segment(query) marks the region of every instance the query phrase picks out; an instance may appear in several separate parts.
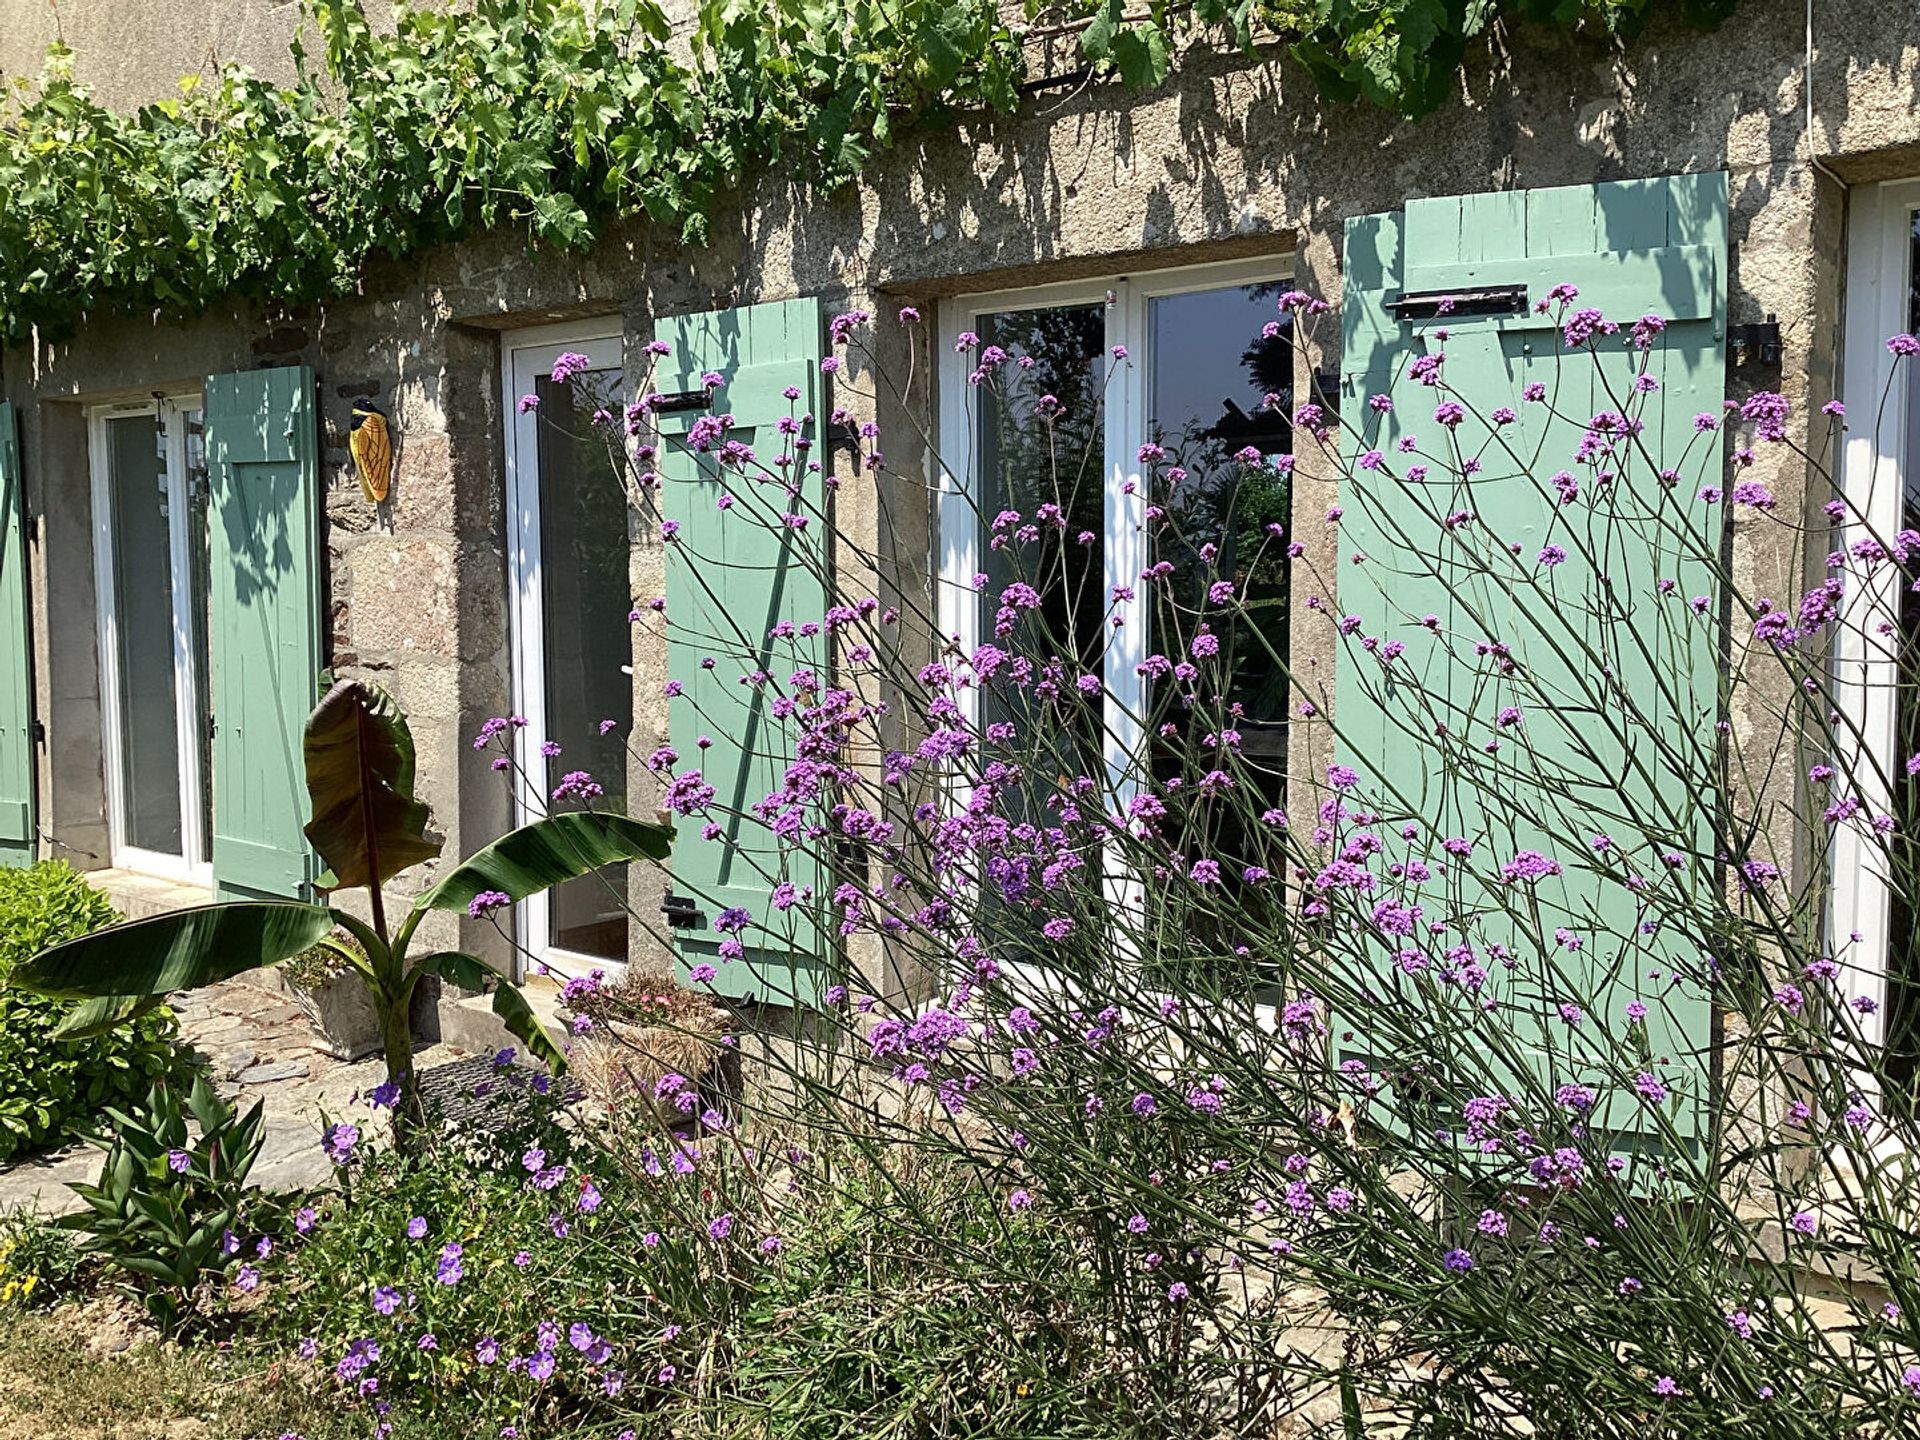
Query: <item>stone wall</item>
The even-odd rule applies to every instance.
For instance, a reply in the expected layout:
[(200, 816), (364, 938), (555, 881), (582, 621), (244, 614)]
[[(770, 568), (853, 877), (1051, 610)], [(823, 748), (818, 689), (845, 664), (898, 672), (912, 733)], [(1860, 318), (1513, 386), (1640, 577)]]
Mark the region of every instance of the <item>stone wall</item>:
[[(1326, 105), (1302, 71), (1272, 55), (1192, 57), (1172, 84), (1149, 96), (1111, 86), (1030, 101), (1020, 117), (913, 137), (877, 159), (859, 188), (825, 197), (767, 176), (713, 218), (713, 243), (696, 253), (641, 223), (618, 227), (588, 254), (534, 253), (512, 229), (376, 267), (358, 296), (286, 316), (244, 306), (186, 321), (103, 315), (70, 340), (6, 353), (3, 392), (23, 405), (38, 566), (42, 713), (59, 739), (43, 761), (42, 785), (56, 838), (83, 856), (104, 850), (84, 449), (79, 403), (271, 361), (304, 360), (319, 371), (327, 448), (331, 662), (392, 688), (414, 719), (423, 785), (455, 854), (505, 828), (507, 796), (465, 745), (478, 721), (509, 706), (498, 332), (510, 327), (587, 315), (623, 315), (629, 355), (651, 335), (654, 316), (809, 294), (887, 314), (905, 299), (931, 310), (940, 295), (1244, 256), (1293, 254), (1300, 286), (1337, 300), (1341, 233), (1347, 216), (1394, 209), (1411, 197), (1727, 168), (1732, 180), (1732, 321), (1779, 315), (1787, 346), (1782, 372), (1734, 371), (1734, 397), (1784, 383), (1800, 423), (1835, 391), (1846, 186), (1920, 171), (1920, 12), (1907, 0), (1820, 7), (1810, 70), (1801, 7), (1751, 0), (1713, 35), (1660, 22), (1627, 52), (1523, 27), (1465, 69), (1456, 100), (1414, 126), (1372, 109)], [(285, 6), (182, 5), (166, 44), (137, 49), (96, 7), (62, 15), (88, 75), (113, 99), (135, 98), (188, 47), (225, 43), (274, 74), (264, 17), (287, 18)], [(930, 516), (904, 421), (931, 422), (930, 388), (879, 415), (905, 479), (841, 489), (842, 521), (891, 558), (857, 587), (925, 589)], [(374, 397), (394, 416), (400, 459), (388, 530), (363, 505), (343, 447), (351, 401)], [(1761, 593), (1789, 593), (1807, 558), (1786, 526), (1742, 522), (1736, 545), (1742, 579)], [(664, 738), (661, 636), (639, 627), (635, 657), (635, 753)], [(1333, 713), (1331, 634), (1299, 606), (1292, 658), (1325, 715)], [(1312, 519), (1337, 497), (1303, 484), (1296, 510), (1313, 569), (1333, 574), (1338, 538)], [(1760, 464), (1784, 511), (1816, 504), (1803, 462), (1773, 446)], [(1325, 719), (1295, 726), (1293, 775), (1322, 774), (1331, 741)], [(641, 523), (632, 558), (635, 595), (659, 593), (659, 543)], [(34, 6), (0, 0), (1, 65), (40, 33), (11, 22)], [(1784, 825), (1797, 766), (1779, 766), (1763, 797)], [(1757, 695), (1740, 726), (1767, 754), (1768, 696)], [(1336, 326), (1325, 349), (1300, 355), (1301, 373), (1338, 368)], [(659, 797), (642, 778), (629, 800), (643, 814)], [(635, 893), (642, 915), (657, 913), (657, 893)]]
[[(173, 96), (183, 76), (214, 77), (223, 63), (238, 63), (271, 80), (290, 83), (295, 73), (288, 47), (301, 15), (296, 0), (71, 0), (0, 0), (0, 77), (33, 79), (39, 76), (48, 45), (61, 40), (74, 51), (74, 76), (104, 104), (121, 111)], [(365, 7), (374, 24), (391, 24), (389, 0), (371, 0)]]

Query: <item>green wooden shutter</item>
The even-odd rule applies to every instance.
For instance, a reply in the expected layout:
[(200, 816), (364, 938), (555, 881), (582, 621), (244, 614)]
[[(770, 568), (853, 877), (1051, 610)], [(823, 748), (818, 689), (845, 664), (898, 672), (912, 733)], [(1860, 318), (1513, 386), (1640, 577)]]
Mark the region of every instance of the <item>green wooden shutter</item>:
[[(669, 704), (671, 735), (681, 770), (697, 766), (717, 792), (711, 819), (723, 829), (718, 839), (702, 838), (707, 816), (680, 817), (672, 857), (674, 893), (695, 900), (698, 923), (676, 931), (681, 969), (703, 962), (716, 966), (715, 990), (732, 997), (811, 1004), (827, 983), (829, 945), (823, 923), (825, 873), (814, 850), (778, 844), (761, 819), (741, 815), (780, 787), (792, 758), (793, 724), (771, 714), (777, 697), (793, 694), (788, 677), (804, 666), (825, 674), (826, 646), (819, 640), (773, 640), (768, 633), (780, 620), (819, 621), (826, 607), (824, 487), (819, 474), (805, 473), (804, 456), (824, 459), (822, 446), (803, 453), (800, 500), (791, 503), (761, 474), (726, 470), (687, 444), (687, 431), (706, 411), (677, 411), (662, 415), (661, 509), (680, 529), (666, 547), (668, 673), (683, 689)], [(750, 446), (768, 467), (786, 446), (775, 428), (784, 417), (815, 417), (806, 433), (818, 440), (823, 416), (822, 319), (817, 300), (805, 299), (661, 320), (657, 332), (672, 349), (656, 388), (665, 393), (700, 390), (703, 371), (725, 376), (712, 410), (734, 416), (728, 438)], [(749, 913), (745, 957), (723, 961), (713, 923), (729, 908)], [(777, 910), (770, 897), (781, 882), (812, 889), (814, 899)], [(778, 523), (782, 511), (813, 517), (804, 533)], [(774, 677), (765, 684), (740, 683), (756, 671)], [(722, 495), (737, 497), (731, 510), (718, 508)]]
[[(1529, 848), (1568, 862), (1564, 878), (1540, 887), (1541, 921), (1518, 969), (1489, 981), (1542, 1079), (1596, 1083), (1608, 1097), (1595, 1119), (1622, 1152), (1644, 1148), (1659, 1127), (1629, 1092), (1581, 1069), (1555, 1011), (1563, 1000), (1600, 1012), (1617, 1035), (1629, 1001), (1647, 1004), (1647, 1061), (1681, 1096), (1669, 1123), (1688, 1147), (1701, 1132), (1709, 1096), (1713, 1014), (1701, 982), (1698, 936), (1639, 935), (1633, 894), (1584, 870), (1569, 850), (1603, 831), (1638, 851), (1637, 868), (1658, 869), (1643, 841), (1670, 825), (1696, 855), (1713, 855), (1714, 772), (1631, 724), (1610, 725), (1593, 665), (1568, 640), (1570, 624), (1586, 643), (1632, 638), (1608, 649), (1623, 691), (1708, 752), (1720, 704), (1716, 626), (1686, 616), (1684, 597), (1716, 593), (1711, 568), (1682, 538), (1717, 545), (1721, 513), (1693, 497), (1702, 477), (1718, 482), (1720, 446), (1694, 433), (1696, 413), (1719, 413), (1724, 396), (1727, 229), (1726, 175), (1706, 175), (1412, 201), (1399, 213), (1355, 218), (1347, 223), (1342, 323), (1344, 417), (1388, 455), (1387, 470), (1357, 472), (1346, 499), (1340, 552), (1367, 558), (1341, 567), (1339, 605), (1379, 641), (1402, 640), (1417, 687), (1353, 642), (1342, 647), (1336, 702), (1343, 757), (1373, 793), (1390, 786), (1434, 841), (1456, 833), (1476, 842), (1475, 871)], [(1624, 328), (1600, 346), (1616, 388), (1632, 380), (1625, 326), (1650, 312), (1668, 321), (1647, 366), (1661, 388), (1644, 410), (1646, 452), (1670, 467), (1688, 454), (1684, 483), (1664, 486), (1643, 458), (1596, 504), (1592, 471), (1571, 463), (1589, 416), (1617, 406), (1587, 354), (1564, 349), (1555, 314), (1533, 309), (1560, 282)], [(1409, 373), (1415, 357), (1444, 352), (1444, 378), (1470, 411), (1454, 438), (1484, 468), (1461, 485), (1445, 465), (1415, 484), (1393, 443), (1410, 431), (1430, 453), (1445, 453), (1433, 412), (1442, 395)], [(1443, 516), (1466, 508), (1517, 550), (1516, 569), (1534, 573), (1542, 546), (1560, 542), (1570, 554), (1545, 587), (1503, 581), (1441, 541)], [(1479, 747), (1499, 734), (1494, 717), (1508, 700), (1494, 668), (1471, 655), (1476, 640), (1504, 641), (1528, 683), (1524, 728), (1489, 759)], [(1522, 308), (1455, 303), (1450, 313), (1405, 316), (1388, 303), (1401, 295), (1456, 295), (1510, 285), (1526, 290)], [(1441, 723), (1497, 783), (1448, 786), (1429, 738)], [(1335, 1025), (1344, 1053), (1391, 1072), (1391, 1058), (1373, 1054), (1361, 1019)], [(1549, 478), (1562, 468), (1577, 474), (1582, 502), (1561, 506)], [(1474, 904), (1433, 884), (1428, 918)], [(1538, 953), (1558, 925), (1582, 938), (1584, 949)], [(1610, 590), (1618, 619), (1597, 621), (1584, 608)], [(1486, 419), (1502, 405), (1520, 417), (1494, 440)], [(1534, 381), (1545, 385), (1559, 420), (1522, 396)], [(1450, 640), (1437, 644), (1421, 625), (1434, 615)], [(1391, 414), (1374, 416), (1367, 397), (1391, 395)], [(1383, 955), (1379, 990), (1390, 997), (1396, 984)], [(1656, 599), (1658, 581), (1677, 581), (1676, 599)], [(1696, 863), (1695, 883), (1715, 884), (1711, 866)], [(1542, 711), (1540, 692), (1565, 698)], [(1600, 555), (1604, 578), (1581, 554)]]
[(32, 740), (31, 638), (28, 625), (28, 583), (26, 567), (24, 480), (17, 440), (16, 415), (12, 404), (0, 403), (0, 865), (28, 865), (36, 858), (34, 815), (34, 754)]
[(214, 734), (212, 864), (221, 896), (305, 896), (316, 871), (302, 831), (308, 807), (303, 758), (304, 724), (317, 699), (321, 656), (321, 515), (313, 373), (305, 366), (212, 376), (205, 387), (211, 541), (210, 638)]

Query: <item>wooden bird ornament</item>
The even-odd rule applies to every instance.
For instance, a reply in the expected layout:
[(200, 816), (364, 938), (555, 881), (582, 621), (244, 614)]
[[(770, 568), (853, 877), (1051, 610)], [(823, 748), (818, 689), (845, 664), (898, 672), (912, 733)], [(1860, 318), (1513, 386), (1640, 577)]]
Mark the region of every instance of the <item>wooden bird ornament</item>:
[(393, 453), (387, 418), (383, 411), (369, 401), (356, 401), (352, 411), (349, 445), (364, 497), (371, 506), (386, 502), (390, 492)]

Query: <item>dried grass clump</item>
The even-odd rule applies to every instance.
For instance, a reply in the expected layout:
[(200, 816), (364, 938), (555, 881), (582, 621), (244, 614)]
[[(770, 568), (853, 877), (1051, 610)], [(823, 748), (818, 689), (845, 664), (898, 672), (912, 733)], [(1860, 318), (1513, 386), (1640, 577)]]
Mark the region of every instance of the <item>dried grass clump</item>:
[(571, 1072), (591, 1103), (611, 1113), (641, 1106), (668, 1120), (684, 1118), (666, 1091), (686, 1088), (661, 1085), (668, 1076), (679, 1076), (709, 1104), (729, 1094), (732, 1052), (722, 1039), (732, 1028), (733, 1016), (707, 996), (684, 989), (667, 972), (630, 966), (622, 975), (569, 998), (568, 1010), (591, 1023), (575, 1040)]

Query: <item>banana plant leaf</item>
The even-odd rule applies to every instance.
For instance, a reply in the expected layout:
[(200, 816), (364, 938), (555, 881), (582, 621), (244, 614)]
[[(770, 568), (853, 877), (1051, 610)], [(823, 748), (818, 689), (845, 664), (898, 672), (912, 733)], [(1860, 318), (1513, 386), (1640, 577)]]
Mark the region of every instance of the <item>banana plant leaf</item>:
[(10, 983), (41, 993), (65, 997), (154, 996), (215, 983), (246, 970), (279, 963), (309, 948), (334, 927), (334, 912), (323, 906), (291, 901), (241, 901), (182, 910), (96, 931), (44, 951), (13, 972)]
[(83, 1001), (67, 1012), (51, 1033), (55, 1039), (82, 1039), (103, 1034), (160, 1006), (166, 998), (163, 994), (138, 996), (99, 996)]
[(482, 892), (500, 892), (517, 901), (561, 883), (583, 876), (604, 865), (649, 858), (662, 860), (671, 852), (672, 832), (668, 827), (611, 814), (564, 812), (525, 825), (472, 855), (417, 900), (419, 908), (460, 911)]
[(414, 794), (415, 750), (409, 727), (397, 704), (382, 689), (347, 679), (335, 685), (310, 715), (305, 730), (304, 757), (313, 818), (304, 828), (307, 838), (331, 869), (325, 888), (355, 887), (384, 882), (413, 865), (439, 856), (443, 842), (426, 834), (431, 812)]
[(566, 1069), (565, 1056), (546, 1031), (524, 997), (515, 985), (476, 957), (460, 952), (436, 952), (417, 961), (417, 969), (437, 975), (464, 989), (482, 991), (490, 979), (497, 983), (492, 995), (492, 1009), (508, 1031), (525, 1045), (529, 1053), (544, 1062), (556, 1076)]

